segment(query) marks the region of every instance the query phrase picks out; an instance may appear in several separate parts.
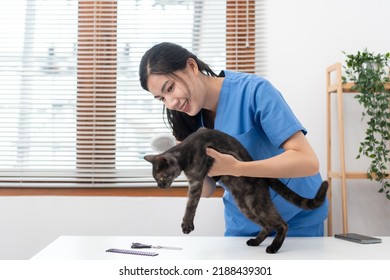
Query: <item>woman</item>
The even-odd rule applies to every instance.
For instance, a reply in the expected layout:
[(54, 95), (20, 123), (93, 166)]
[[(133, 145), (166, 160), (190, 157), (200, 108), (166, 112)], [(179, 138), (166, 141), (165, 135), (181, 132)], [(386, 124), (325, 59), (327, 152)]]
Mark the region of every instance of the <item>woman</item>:
[[(267, 80), (252, 74), (223, 71), (217, 76), (209, 66), (192, 53), (177, 44), (164, 42), (154, 46), (145, 53), (141, 60), (139, 71), (141, 86), (156, 98), (164, 103), (168, 121), (177, 140), (181, 141), (201, 126), (222, 131), (238, 139), (246, 148), (255, 161), (249, 162), (242, 162), (229, 155), (219, 153), (211, 148), (207, 150), (208, 155), (216, 159), (208, 175), (211, 176), (226, 175), (256, 177), (271, 177), (278, 178), (296, 192), (305, 197), (314, 197), (322, 181), (319, 171), (319, 164), (316, 155), (305, 136), (307, 132), (297, 119), (281, 95)], [(324, 221), (327, 216), (327, 203), (314, 210), (303, 210), (287, 202), (271, 190), (272, 199), (278, 210), (289, 226), (288, 236), (324, 236)], [(226, 236), (254, 236), (260, 231), (259, 227), (244, 216), (238, 209), (231, 194), (225, 190), (224, 195)], [(215, 188), (215, 183), (209, 178), (204, 181), (203, 196), (211, 196)]]

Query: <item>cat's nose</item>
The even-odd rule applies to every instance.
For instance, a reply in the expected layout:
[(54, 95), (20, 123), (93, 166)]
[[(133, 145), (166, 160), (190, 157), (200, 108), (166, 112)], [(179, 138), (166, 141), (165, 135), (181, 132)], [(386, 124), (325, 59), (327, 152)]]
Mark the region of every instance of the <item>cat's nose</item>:
[(158, 182), (157, 185), (159, 188), (166, 188), (169, 186), (164, 182)]

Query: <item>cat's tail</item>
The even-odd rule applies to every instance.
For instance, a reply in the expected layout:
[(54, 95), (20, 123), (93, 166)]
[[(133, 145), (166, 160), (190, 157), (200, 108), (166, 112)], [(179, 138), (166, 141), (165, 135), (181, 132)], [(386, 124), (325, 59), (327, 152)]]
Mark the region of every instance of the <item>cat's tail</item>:
[(325, 200), (328, 188), (328, 181), (323, 181), (314, 198), (310, 199), (311, 198), (305, 198), (299, 195), (286, 186), (280, 181), (276, 179), (270, 179), (270, 187), (277, 193), (290, 202), (299, 207), (305, 209), (309, 210), (317, 208), (321, 206)]

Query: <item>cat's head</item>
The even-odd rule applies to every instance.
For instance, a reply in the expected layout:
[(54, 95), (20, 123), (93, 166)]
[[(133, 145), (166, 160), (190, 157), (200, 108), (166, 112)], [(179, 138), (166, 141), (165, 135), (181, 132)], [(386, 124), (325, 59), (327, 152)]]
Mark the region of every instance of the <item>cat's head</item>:
[(163, 188), (169, 188), (174, 180), (176, 178), (179, 176), (182, 170), (178, 163), (178, 160), (173, 156), (169, 154), (161, 154), (159, 155), (144, 155), (144, 159), (152, 164), (153, 166), (152, 170), (153, 176), (157, 183), (158, 187)]

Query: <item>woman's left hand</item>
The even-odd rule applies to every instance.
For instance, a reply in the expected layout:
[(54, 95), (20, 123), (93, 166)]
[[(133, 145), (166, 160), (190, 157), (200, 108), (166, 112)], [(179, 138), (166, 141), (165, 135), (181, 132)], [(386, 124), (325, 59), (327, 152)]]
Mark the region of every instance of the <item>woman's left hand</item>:
[(236, 175), (238, 170), (236, 167), (237, 167), (240, 161), (239, 161), (231, 155), (227, 154), (224, 154), (220, 153), (214, 149), (210, 148), (206, 148), (206, 152), (208, 156), (212, 157), (214, 159), (214, 163), (209, 171), (208, 176), (213, 177), (213, 176), (230, 175), (234, 176), (238, 176), (240, 175)]

